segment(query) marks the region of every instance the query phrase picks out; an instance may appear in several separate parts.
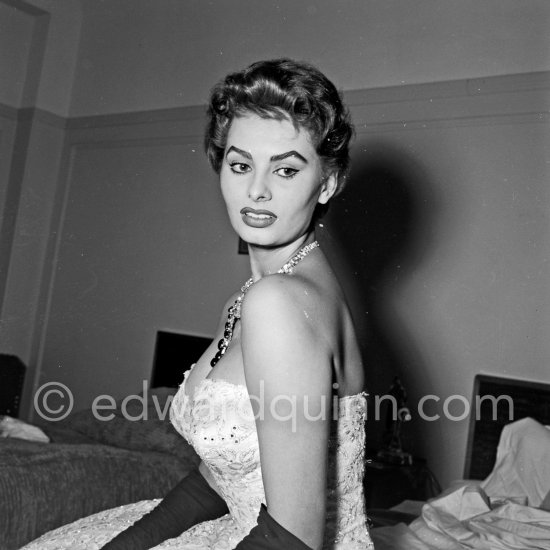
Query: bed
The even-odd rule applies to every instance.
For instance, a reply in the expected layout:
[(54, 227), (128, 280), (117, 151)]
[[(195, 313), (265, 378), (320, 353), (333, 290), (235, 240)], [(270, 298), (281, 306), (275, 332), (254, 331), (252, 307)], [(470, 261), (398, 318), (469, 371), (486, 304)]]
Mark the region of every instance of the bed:
[[(167, 333), (159, 333), (151, 379), (154, 389), (149, 388), (146, 420), (132, 421), (124, 417), (119, 407), (112, 421), (100, 422), (88, 411), (79, 411), (61, 422), (41, 426), (52, 442), (43, 443), (11, 439), (0, 440), (0, 550), (15, 549), (51, 529), (100, 510), (144, 499), (161, 497), (200, 461), (193, 450), (174, 430), (163, 413), (183, 375), (181, 365), (189, 366), (211, 342), (205, 338)], [(408, 507), (385, 511), (388, 525), (371, 529), (376, 550), (391, 550), (488, 548), (550, 548), (550, 432), (544, 425), (550, 425), (550, 385), (478, 374), (474, 383), (473, 404), (479, 397), (509, 395), (513, 403), (513, 417), (507, 407), (498, 407), (495, 419), (490, 399), (481, 402), (479, 417), (471, 421), (465, 472), (466, 482), (425, 503), (413, 503), (418, 513), (414, 520)], [(142, 403), (137, 402), (127, 408), (129, 417), (138, 417), (143, 411)]]
[[(471, 416), (464, 479), (435, 498), (425, 503), (406, 502), (385, 514), (386, 526), (372, 528), (372, 534), (376, 550), (460, 550), (473, 548), (490, 550), (519, 549), (550, 549), (550, 428), (550, 384), (478, 374), (475, 379), (472, 404), (479, 403), (478, 413)], [(420, 513), (412, 522), (409, 513), (416, 508)], [(393, 512), (397, 521), (395, 525), (389, 525)]]
[[(90, 410), (77, 411), (60, 422), (36, 422), (36, 427), (49, 438), (49, 442), (22, 439), (18, 437), (0, 437), (0, 550), (15, 550), (49, 530), (101, 510), (144, 499), (161, 498), (180, 480), (199, 464), (199, 459), (195, 452), (170, 424), (168, 414), (169, 403), (183, 377), (183, 373), (209, 343), (210, 339), (160, 331), (157, 336), (151, 379), (145, 402), (134, 398), (121, 407), (123, 400), (119, 402), (111, 420), (103, 421), (95, 417)], [(12, 426), (16, 424), (24, 429), (34, 429), (8, 417)]]

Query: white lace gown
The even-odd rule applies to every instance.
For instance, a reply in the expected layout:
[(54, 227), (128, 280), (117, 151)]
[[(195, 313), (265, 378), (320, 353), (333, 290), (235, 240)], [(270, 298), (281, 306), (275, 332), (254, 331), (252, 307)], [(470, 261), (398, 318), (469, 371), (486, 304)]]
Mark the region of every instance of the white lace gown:
[[(234, 384), (220, 379), (204, 379), (198, 384), (192, 397), (186, 395), (185, 386), (189, 370), (183, 382), (173, 400), (170, 413), (172, 424), (195, 449), (211, 472), (227, 504), (230, 513), (218, 519), (196, 525), (178, 537), (167, 540), (154, 548), (189, 550), (231, 550), (255, 526), (261, 503), (266, 503), (261, 474), (259, 447), (253, 414), (246, 386)], [(362, 393), (338, 399), (329, 444), (329, 473), (327, 497), (327, 517), (323, 550), (368, 550), (373, 548), (368, 529), (363, 490), (366, 396)], [(111, 509), (95, 514), (49, 532), (26, 546), (24, 550), (51, 550), (55, 549), (88, 550), (98, 549), (154, 507), (159, 500), (148, 500)]]

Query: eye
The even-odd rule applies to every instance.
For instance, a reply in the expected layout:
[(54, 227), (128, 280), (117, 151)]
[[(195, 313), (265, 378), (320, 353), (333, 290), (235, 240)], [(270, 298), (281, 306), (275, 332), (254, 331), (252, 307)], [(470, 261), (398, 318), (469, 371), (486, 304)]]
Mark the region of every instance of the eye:
[(275, 169), (275, 173), (282, 177), (286, 179), (290, 179), (294, 177), (299, 171), (298, 169), (287, 167), (283, 167), (276, 170)]
[(240, 162), (231, 162), (230, 165), (232, 171), (237, 174), (242, 174), (246, 173), (250, 171), (250, 167), (248, 164)]

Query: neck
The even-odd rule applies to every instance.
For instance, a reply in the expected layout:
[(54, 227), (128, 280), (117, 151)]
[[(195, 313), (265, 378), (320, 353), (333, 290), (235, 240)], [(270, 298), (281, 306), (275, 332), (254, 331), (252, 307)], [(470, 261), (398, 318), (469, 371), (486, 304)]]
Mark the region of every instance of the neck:
[(260, 246), (252, 245), (248, 245), (250, 259), (251, 271), (253, 280), (256, 281), (265, 276), (276, 272), (301, 248), (315, 241), (315, 233), (311, 231), (292, 242), (280, 247), (272, 248), (265, 248)]

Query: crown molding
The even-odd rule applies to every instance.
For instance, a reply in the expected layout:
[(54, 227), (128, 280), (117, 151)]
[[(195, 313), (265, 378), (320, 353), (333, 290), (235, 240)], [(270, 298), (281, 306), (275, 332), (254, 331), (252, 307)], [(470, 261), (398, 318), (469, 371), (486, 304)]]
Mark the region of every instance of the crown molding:
[(33, 107), (16, 108), (5, 104), (0, 103), (0, 118), (7, 119), (16, 122), (26, 122), (28, 123), (36, 121), (46, 125), (62, 129), (67, 128), (69, 119), (55, 114), (48, 111)]
[(524, 91), (545, 90), (550, 90), (550, 71), (523, 73), (475, 78), (414, 84), (405, 84), (394, 86), (352, 90), (342, 92), (349, 106), (366, 104), (389, 103), (407, 101), (451, 98), (470, 96), (476, 96)]
[[(349, 107), (359, 133), (399, 128), (437, 125), (447, 122), (460, 124), (473, 121), (480, 123), (484, 120), (499, 118), (547, 122), (550, 116), (550, 71), (417, 84), (413, 84), (347, 91), (343, 92), (344, 99)], [(206, 107), (202, 105), (186, 106), (125, 113), (116, 113), (71, 117), (64, 117), (39, 108), (17, 108), (0, 103), (0, 117), (15, 121), (30, 120), (58, 128), (73, 130), (97, 129), (169, 122), (184, 122), (192, 133), (201, 133), (204, 125)]]
[(358, 133), (368, 133), (389, 130), (435, 126), (449, 124), (458, 125), (492, 123), (497, 120), (508, 120), (534, 122), (545, 122), (549, 120), (550, 106), (550, 71), (544, 72), (519, 74), (460, 80), (396, 86), (344, 92), (344, 97), (351, 111)]
[(131, 125), (173, 121), (174, 122), (194, 122), (199, 121), (203, 123), (205, 118), (206, 106), (200, 105), (198, 106), (188, 106), (132, 112), (95, 115), (69, 118), (67, 127), (71, 129), (94, 128), (102, 128), (110, 126), (124, 126)]

